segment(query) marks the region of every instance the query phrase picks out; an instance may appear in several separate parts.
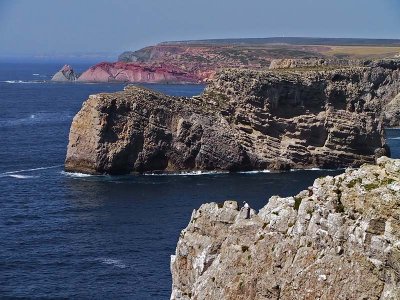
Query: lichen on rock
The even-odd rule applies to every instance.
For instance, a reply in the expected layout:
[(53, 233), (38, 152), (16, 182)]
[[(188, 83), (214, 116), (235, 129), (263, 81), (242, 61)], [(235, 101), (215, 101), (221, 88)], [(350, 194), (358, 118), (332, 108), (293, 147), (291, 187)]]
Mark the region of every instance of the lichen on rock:
[(177, 245), (176, 252), (171, 258), (171, 269), (173, 281), (171, 299), (359, 299), (400, 299), (400, 161), (383, 157), (378, 159), (377, 165), (364, 165), (357, 169), (348, 169), (342, 174), (334, 177), (330, 176), (317, 179), (312, 186), (293, 197), (281, 198), (275, 195), (256, 215), (253, 211), (251, 220), (246, 220), (238, 209), (236, 202), (228, 201), (222, 206), (215, 203), (204, 204), (193, 212), (189, 225), (182, 232)]

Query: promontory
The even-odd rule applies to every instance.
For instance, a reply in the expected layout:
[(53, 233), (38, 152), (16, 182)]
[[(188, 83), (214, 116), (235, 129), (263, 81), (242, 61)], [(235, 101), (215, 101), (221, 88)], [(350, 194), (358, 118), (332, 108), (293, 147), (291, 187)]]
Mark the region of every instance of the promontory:
[[(361, 165), (383, 155), (390, 155), (385, 140), (383, 125), (384, 109), (388, 103), (396, 103), (400, 89), (399, 75), (400, 65), (399, 61), (380, 61), (364, 66), (352, 66), (336, 68), (280, 69), (265, 71), (229, 69), (218, 72), (201, 96), (189, 98), (167, 96), (141, 87), (129, 86), (123, 91), (110, 94), (91, 95), (74, 119), (70, 131), (65, 170), (95, 174), (125, 174), (135, 172), (173, 172), (203, 170), (239, 171), (244, 170), (308, 168), (336, 168)], [(394, 124), (399, 120), (391, 120)]]

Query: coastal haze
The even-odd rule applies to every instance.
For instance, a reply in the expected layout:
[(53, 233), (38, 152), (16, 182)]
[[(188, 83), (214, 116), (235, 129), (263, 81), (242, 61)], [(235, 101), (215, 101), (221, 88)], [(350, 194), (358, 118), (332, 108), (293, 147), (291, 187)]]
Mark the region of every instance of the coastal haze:
[[(259, 295), (291, 300), (290, 295), (327, 299), (357, 290), (357, 296), (395, 295), (398, 275), (398, 224), (399, 168), (398, 160), (381, 158), (379, 165), (367, 165), (334, 179), (347, 166), (357, 167), (382, 155), (400, 159), (400, 34), (400, 4), (396, 0), (314, 1), (231, 1), (227, 3), (206, 0), (201, 2), (163, 1), (56, 1), (0, 0), (0, 196), (0, 298), (153, 299), (189, 299), (193, 297), (252, 299)], [(253, 210), (249, 221), (235, 203), (248, 202)], [(364, 279), (361, 284), (344, 277), (353, 272)], [(349, 232), (346, 242), (337, 235)], [(296, 284), (309, 287), (307, 291), (296, 288)]]
[(376, 2), (372, 0), (338, 1), (316, 1), (310, 0), (302, 1), (286, 0), (277, 2), (256, 0), (249, 3), (237, 0), (228, 3), (208, 0), (200, 2), (164, 1), (158, 0), (147, 3), (121, 0), (111, 1), (60, 1), (42, 0), (38, 1), (18, 0), (1, 0), (0, 5), (0, 57), (34, 57), (38, 59), (70, 58), (64, 63), (69, 63), (81, 55), (94, 56), (91, 61), (111, 60), (124, 51), (135, 50), (165, 41), (173, 41), (230, 38), (252, 38), (293, 36), (306, 37), (383, 38), (400, 38), (398, 31), (400, 24), (399, 12), (400, 2), (392, 0)]

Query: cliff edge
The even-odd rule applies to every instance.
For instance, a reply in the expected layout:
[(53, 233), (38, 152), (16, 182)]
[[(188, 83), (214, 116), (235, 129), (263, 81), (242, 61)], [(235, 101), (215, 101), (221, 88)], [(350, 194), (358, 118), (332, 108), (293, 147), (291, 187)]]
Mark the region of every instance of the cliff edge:
[(400, 161), (381, 156), (376, 165), (364, 165), (359, 169), (348, 169), (344, 174), (317, 179), (312, 186), (293, 197), (281, 198), (277, 196), (271, 197), (266, 205), (257, 214), (253, 210), (250, 219), (245, 219), (245, 212), (239, 211), (237, 202), (227, 200), (224, 204), (211, 203), (205, 204), (193, 211), (188, 227), (181, 232), (175, 254), (171, 258), (171, 269), (173, 282), (171, 300), (204, 299), (400, 299)]
[(127, 87), (124, 91), (112, 94), (102, 94), (90, 96), (74, 119), (71, 126), (65, 168), (70, 171), (98, 174), (124, 174), (134, 172), (216, 170), (238, 171), (245, 170), (307, 168), (315, 167), (326, 168), (335, 168), (360, 165), (366, 162), (373, 162), (376, 157), (389, 154), (380, 117), (383, 102), (393, 98), (399, 93), (398, 71), (383, 66), (373, 67), (360, 67), (322, 71), (256, 71), (231, 69), (220, 72), (201, 96), (190, 98), (172, 97), (139, 87)]
[(395, 97), (398, 92), (398, 71), (379, 66), (375, 68), (365, 67), (324, 71), (291, 72), (232, 70), (221, 71), (201, 96), (190, 98), (166, 96), (143, 88), (131, 86), (120, 92), (112, 94), (102, 94), (90, 96), (72, 122), (65, 166), (67, 171), (101, 174), (124, 174), (134, 172), (172, 172), (202, 170), (225, 170), (230, 171), (272, 169), (278, 170), (296, 168), (335, 168), (360, 165), (366, 162), (373, 162), (376, 157), (390, 154), (386, 144), (380, 115), (381, 103)]

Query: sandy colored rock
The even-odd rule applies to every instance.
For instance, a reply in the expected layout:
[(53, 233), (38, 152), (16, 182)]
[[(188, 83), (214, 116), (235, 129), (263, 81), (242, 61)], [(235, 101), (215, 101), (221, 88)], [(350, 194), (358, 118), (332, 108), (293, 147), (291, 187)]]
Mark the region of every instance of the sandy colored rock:
[(190, 98), (172, 97), (137, 87), (129, 87), (120, 93), (92, 95), (74, 119), (71, 127), (65, 169), (76, 172), (122, 174), (133, 172), (215, 170), (239, 171), (244, 170), (308, 168), (335, 168), (360, 165), (366, 162), (373, 162), (376, 157), (390, 154), (385, 142), (382, 123), (375, 113), (379, 102), (397, 90), (398, 82), (391, 68), (379, 66), (319, 71), (297, 72), (280, 72), (236, 70), (221, 71), (201, 96)]
[(64, 65), (62, 69), (55, 74), (52, 78), (51, 81), (62, 82), (74, 81), (77, 80), (78, 76), (70, 65)]
[(224, 204), (208, 203), (194, 211), (187, 227), (181, 233), (175, 253), (171, 258), (171, 269), (173, 281), (171, 299), (363, 299), (400, 299), (400, 291), (400, 161), (382, 157), (376, 165), (364, 165), (359, 169), (349, 169), (343, 174), (333, 177), (329, 176), (315, 180), (313, 186), (293, 197), (281, 198), (277, 196), (271, 198), (264, 208), (247, 221), (232, 201)]

